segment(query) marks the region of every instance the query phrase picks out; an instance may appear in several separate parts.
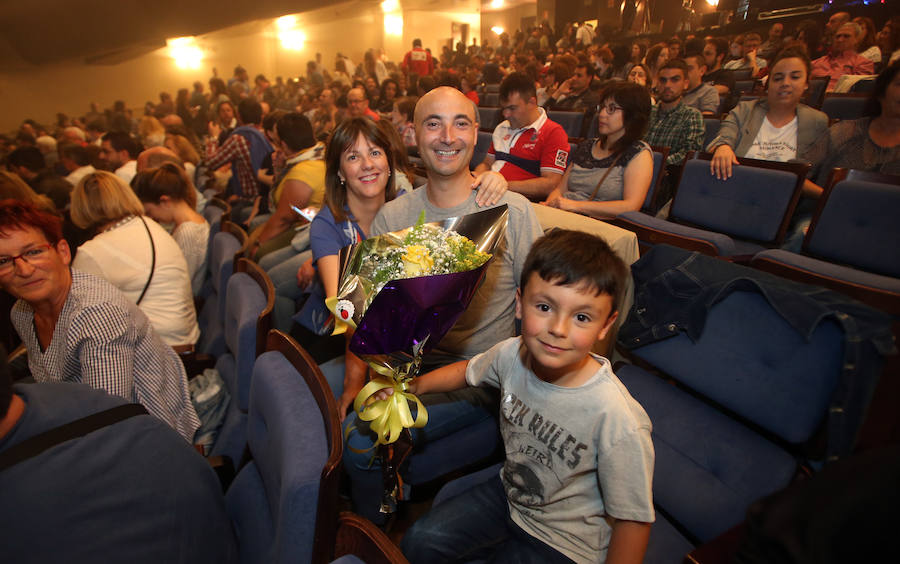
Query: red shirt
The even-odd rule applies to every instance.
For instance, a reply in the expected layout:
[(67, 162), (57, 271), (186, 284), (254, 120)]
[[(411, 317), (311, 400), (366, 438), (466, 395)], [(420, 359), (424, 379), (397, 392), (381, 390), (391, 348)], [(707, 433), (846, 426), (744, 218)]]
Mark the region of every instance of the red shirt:
[(402, 63), (402, 69), (408, 73), (415, 73), (420, 76), (429, 75), (433, 74), (434, 66), (431, 53), (420, 47), (414, 47), (411, 51), (407, 52)]
[(479, 97), (476, 91), (474, 90), (470, 90), (469, 92), (465, 93), (465, 96), (471, 100), (477, 105), (479, 104)]
[[(558, 124), (547, 118), (545, 110), (541, 109), (541, 115), (535, 122), (524, 128), (516, 130), (510, 128), (508, 120), (498, 125), (493, 134), (493, 142), (488, 154), (496, 157), (491, 169), (501, 173), (507, 181), (527, 180), (541, 176), (535, 173), (549, 171), (560, 174), (564, 173), (567, 165), (570, 148), (565, 130)], [(529, 161), (531, 165), (528, 170), (497, 157), (498, 152), (507, 152), (512, 155)]]

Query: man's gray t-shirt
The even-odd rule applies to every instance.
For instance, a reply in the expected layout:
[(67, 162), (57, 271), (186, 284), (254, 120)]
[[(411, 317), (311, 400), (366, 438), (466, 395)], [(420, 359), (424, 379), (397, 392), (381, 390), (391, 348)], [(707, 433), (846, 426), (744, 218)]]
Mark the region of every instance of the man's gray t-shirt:
[(520, 337), (513, 337), (473, 358), (467, 366), (466, 379), (471, 386), (485, 385), (501, 389), (500, 425), (506, 457), (501, 477), (506, 491), (511, 519), (524, 530), (576, 562), (604, 562), (612, 531), (606, 517), (649, 523), (656, 519), (652, 502), (652, 476), (654, 465), (654, 451), (651, 439), (651, 422), (643, 409), (613, 373), (607, 359), (592, 355), (599, 364), (596, 373), (584, 384), (574, 388), (561, 387), (538, 379), (529, 368), (529, 355)]
[(693, 107), (703, 112), (710, 112), (715, 113), (719, 107), (720, 99), (718, 92), (712, 84), (702, 83), (696, 88), (686, 92), (683, 96), (683, 103), (688, 106)]
[[(515, 295), (525, 259), (534, 241), (542, 235), (541, 227), (527, 199), (517, 193), (506, 192), (496, 206), (507, 204), (509, 212), (505, 241), (501, 241), (487, 270), (485, 278), (466, 311), (433, 352), (468, 359), (515, 334)], [(414, 226), (424, 208), (428, 222), (461, 216), (487, 209), (476, 204), (474, 190), (463, 204), (450, 208), (437, 208), (429, 200), (425, 185), (384, 205), (372, 223), (373, 236)]]

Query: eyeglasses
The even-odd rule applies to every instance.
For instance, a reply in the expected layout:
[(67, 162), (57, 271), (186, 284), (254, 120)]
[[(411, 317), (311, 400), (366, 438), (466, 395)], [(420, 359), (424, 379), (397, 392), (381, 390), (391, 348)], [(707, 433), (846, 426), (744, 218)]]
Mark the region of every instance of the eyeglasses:
[(49, 256), (49, 250), (54, 246), (48, 243), (47, 243), (30, 248), (19, 255), (11, 256), (0, 256), (0, 274), (4, 275), (8, 274), (14, 270), (16, 260), (21, 259), (26, 263), (33, 266), (40, 264), (47, 260)]
[(598, 107), (598, 112), (604, 112), (611, 115), (623, 109), (622, 106), (615, 104), (610, 104), (608, 105), (602, 105)]

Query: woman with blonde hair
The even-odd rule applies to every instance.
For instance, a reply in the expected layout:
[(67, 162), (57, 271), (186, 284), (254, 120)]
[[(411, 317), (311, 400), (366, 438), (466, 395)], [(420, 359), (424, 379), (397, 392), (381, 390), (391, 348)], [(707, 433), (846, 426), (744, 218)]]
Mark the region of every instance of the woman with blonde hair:
[(133, 190), (142, 204), (147, 215), (159, 223), (175, 224), (172, 235), (185, 257), (189, 272), (193, 294), (198, 295), (203, 283), (206, 270), (210, 226), (203, 216), (196, 212), (196, 192), (186, 172), (174, 163), (166, 163), (158, 168), (144, 171), (137, 175), (132, 183)]
[(99, 171), (86, 176), (77, 184), (72, 193), (71, 214), (74, 225), (93, 232), (93, 237), (79, 247), (72, 265), (76, 269), (104, 278), (125, 294), (127, 298), (139, 306), (164, 341), (180, 352), (190, 350), (200, 335), (195, 312), (187, 264), (181, 250), (175, 240), (151, 218), (145, 217), (143, 205), (130, 187), (112, 173)]
[(142, 143), (145, 148), (164, 146), (166, 134), (165, 129), (161, 122), (157, 118), (147, 115), (141, 118), (138, 129), (138, 133)]

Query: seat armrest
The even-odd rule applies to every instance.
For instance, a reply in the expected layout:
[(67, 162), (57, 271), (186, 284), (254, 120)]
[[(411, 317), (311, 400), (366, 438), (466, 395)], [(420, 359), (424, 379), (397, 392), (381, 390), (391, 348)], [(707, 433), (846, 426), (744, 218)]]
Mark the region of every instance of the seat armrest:
[(227, 491), (235, 476), (235, 469), (231, 459), (227, 456), (212, 456), (210, 457), (206, 457), (206, 460), (216, 473), (222, 487), (223, 494)]
[(216, 358), (204, 353), (198, 353), (194, 351), (178, 355), (184, 366), (187, 376), (189, 380), (204, 372), (204, 370), (214, 368), (216, 364)]
[(336, 558), (350, 554), (357, 556), (367, 564), (408, 564), (407, 560), (397, 546), (378, 528), (368, 520), (356, 514), (349, 512), (342, 512), (339, 517), (339, 525), (337, 533), (334, 557)]
[(731, 564), (737, 552), (745, 533), (745, 524), (741, 523), (708, 542), (699, 546), (689, 553), (684, 557), (683, 564)]

